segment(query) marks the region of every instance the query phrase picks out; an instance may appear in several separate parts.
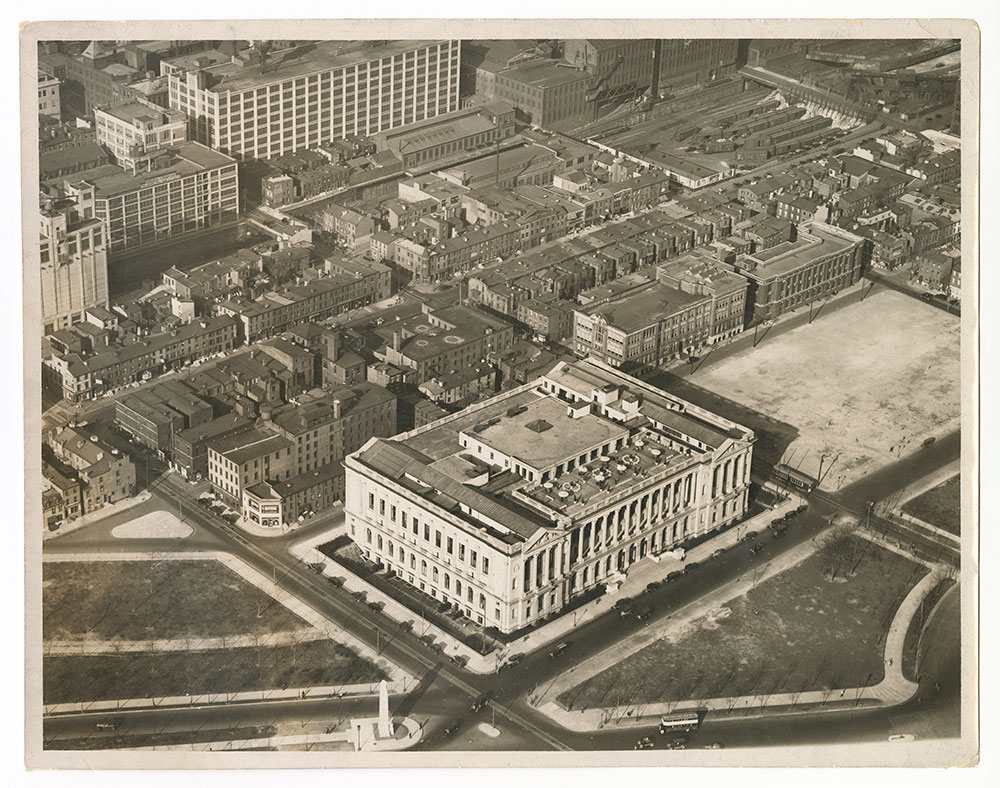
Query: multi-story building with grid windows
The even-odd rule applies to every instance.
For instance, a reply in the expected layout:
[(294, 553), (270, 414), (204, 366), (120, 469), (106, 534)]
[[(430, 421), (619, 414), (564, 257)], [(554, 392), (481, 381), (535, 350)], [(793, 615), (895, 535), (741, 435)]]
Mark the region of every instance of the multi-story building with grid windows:
[(108, 305), (107, 226), (95, 213), (94, 188), (84, 185), (79, 188), (50, 188), (43, 191), (40, 201), (40, 252), (43, 326), (46, 334), (82, 321), (88, 307)]
[(196, 142), (183, 142), (144, 154), (132, 171), (111, 164), (72, 175), (72, 187), (76, 189), (91, 188), (94, 193), (96, 216), (107, 223), (108, 256), (112, 258), (237, 220), (239, 192), (237, 165), (233, 159)]
[(350, 535), (366, 557), (433, 598), (451, 605), (478, 624), (510, 632), (539, 621), (600, 584), (618, 584), (632, 565), (646, 556), (660, 554), (739, 520), (746, 514), (754, 434), (750, 430), (595, 361), (557, 364), (548, 374), (491, 399), (391, 439), (373, 438), (346, 459), (346, 521)]
[(265, 159), (357, 134), (367, 136), (459, 109), (459, 40), (433, 41), (319, 41), (276, 52), (253, 47), (245, 58), (169, 74), (170, 107), (184, 112), (190, 120), (190, 137), (239, 159)]

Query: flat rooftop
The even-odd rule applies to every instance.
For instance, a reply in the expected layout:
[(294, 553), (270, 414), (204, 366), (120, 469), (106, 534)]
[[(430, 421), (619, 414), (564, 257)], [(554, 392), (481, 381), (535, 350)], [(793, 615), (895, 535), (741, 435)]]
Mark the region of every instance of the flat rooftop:
[(588, 413), (578, 418), (572, 418), (568, 412), (568, 403), (551, 395), (508, 410), (486, 422), (481, 422), (465, 432), (471, 437), (531, 467), (544, 469), (580, 455), (595, 447), (615, 440), (628, 434), (628, 428), (609, 419)]
[[(183, 177), (230, 164), (235, 165), (235, 160), (196, 142), (188, 141), (163, 149), (159, 153), (164, 155), (171, 154), (176, 158), (169, 166), (132, 176), (122, 168), (112, 165), (107, 165), (75, 174), (69, 179), (75, 181), (87, 181), (94, 184), (97, 197), (108, 197), (135, 191), (159, 181)], [(60, 182), (67, 179), (64, 177), (53, 180)]]
[(827, 231), (816, 225), (806, 225), (799, 231), (799, 236), (795, 241), (781, 243), (771, 248), (752, 255), (747, 259), (757, 261), (759, 265), (757, 269), (748, 273), (764, 278), (780, 276), (812, 263), (820, 258), (837, 254), (852, 246), (852, 241), (840, 235)]
[(373, 61), (421, 48), (448, 42), (440, 40), (404, 40), (379, 42), (361, 41), (318, 41), (285, 50), (268, 53), (265, 71), (260, 64), (252, 65), (231, 62), (208, 66), (205, 70), (210, 76), (209, 90), (214, 92), (239, 91), (331, 70), (344, 66)]
[(504, 70), (498, 74), (498, 78), (503, 77), (535, 88), (544, 89), (576, 82), (585, 81), (591, 79), (587, 72), (574, 68), (568, 65), (558, 66), (553, 61), (532, 61)]
[(662, 317), (679, 312), (695, 304), (706, 300), (707, 296), (686, 293), (680, 290), (659, 282), (653, 282), (628, 291), (610, 301), (586, 306), (579, 311), (591, 315), (599, 314), (605, 317), (609, 325), (629, 333), (641, 330), (655, 323)]

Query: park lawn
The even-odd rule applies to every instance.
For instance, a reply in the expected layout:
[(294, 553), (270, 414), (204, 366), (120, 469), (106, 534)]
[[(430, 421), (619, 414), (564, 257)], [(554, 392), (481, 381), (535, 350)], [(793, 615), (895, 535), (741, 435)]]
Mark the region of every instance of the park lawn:
[(234, 648), (224, 650), (165, 652), (157, 654), (133, 653), (119, 655), (48, 657), (43, 660), (43, 702), (47, 704), (101, 700), (198, 695), (284, 688), (341, 685), (379, 681), (388, 677), (381, 668), (340, 644), (328, 641), (306, 641), (295, 646)]
[(915, 497), (902, 506), (903, 511), (925, 522), (938, 527), (957, 536), (961, 536), (961, 476), (957, 475)]
[(223, 564), (211, 559), (200, 560), (45, 562), (43, 566), (43, 634), (45, 640), (70, 640), (81, 637), (133, 640), (268, 634), (280, 631), (300, 629), (308, 624), (270, 596), (242, 578)]
[(852, 577), (833, 581), (824, 576), (824, 563), (820, 555), (813, 555), (667, 637), (639, 651), (559, 696), (559, 702), (574, 708), (768, 694), (819, 689), (835, 689), (877, 684), (883, 677), (883, 638), (901, 601), (928, 569), (892, 552), (869, 543), (870, 549)]

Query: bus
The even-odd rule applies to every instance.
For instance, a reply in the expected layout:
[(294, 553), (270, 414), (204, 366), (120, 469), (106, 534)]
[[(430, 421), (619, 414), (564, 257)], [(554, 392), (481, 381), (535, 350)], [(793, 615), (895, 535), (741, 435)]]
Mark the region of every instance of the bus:
[(697, 730), (700, 725), (702, 714), (701, 710), (692, 710), (690, 711), (678, 712), (661, 717), (659, 728), (659, 733), (664, 734), (671, 732), (680, 732), (685, 733)]
[(793, 488), (803, 493), (808, 494), (817, 486), (818, 480), (786, 464), (780, 464), (773, 467), (771, 477), (776, 481), (780, 483), (787, 488)]

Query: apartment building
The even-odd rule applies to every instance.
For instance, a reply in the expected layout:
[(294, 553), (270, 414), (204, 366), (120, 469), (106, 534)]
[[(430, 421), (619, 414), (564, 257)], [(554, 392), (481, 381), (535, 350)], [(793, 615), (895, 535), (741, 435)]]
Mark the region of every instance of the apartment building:
[(200, 64), (197, 60), (169, 74), (170, 107), (188, 115), (192, 138), (240, 160), (269, 158), (354, 135), (371, 135), (459, 109), (459, 40), (415, 41), (317, 41), (273, 52), (257, 45), (244, 55), (234, 56), (229, 62)]
[(237, 322), (229, 317), (221, 316), (184, 325), (165, 333), (147, 336), (130, 344), (102, 348), (95, 352), (77, 352), (55, 353), (43, 362), (60, 384), (64, 398), (70, 403), (97, 397), (114, 388), (149, 377), (168, 368), (234, 348), (237, 340)]
[(507, 633), (538, 622), (599, 585), (617, 586), (636, 562), (739, 521), (746, 513), (754, 435), (750, 430), (595, 361), (561, 362), (536, 380), (392, 439), (373, 438), (346, 460), (345, 514), (349, 534), (367, 558), (437, 601), (450, 604), (475, 623)]

